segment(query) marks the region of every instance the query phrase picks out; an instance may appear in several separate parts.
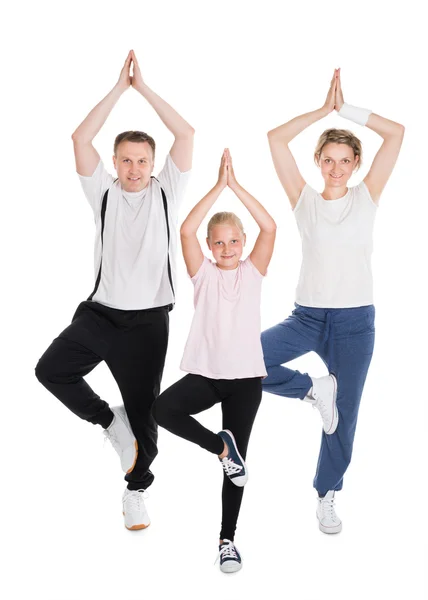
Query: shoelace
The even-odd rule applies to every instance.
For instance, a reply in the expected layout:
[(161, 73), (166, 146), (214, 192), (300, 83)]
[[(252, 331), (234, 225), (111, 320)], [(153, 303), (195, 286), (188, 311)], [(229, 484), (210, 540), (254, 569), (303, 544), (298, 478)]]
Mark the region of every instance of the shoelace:
[(217, 563), (220, 558), (222, 559), (229, 558), (237, 560), (239, 560), (237, 552), (233, 542), (229, 541), (230, 540), (225, 541), (226, 543), (222, 545), (222, 546), (217, 555), (214, 565)]
[(113, 446), (115, 450), (119, 452), (120, 450), (120, 446), (118, 438), (117, 438), (113, 432), (113, 431), (104, 430), (104, 437), (105, 435), (104, 443), (105, 445), (106, 440), (109, 440)]
[(323, 516), (332, 521), (336, 521), (337, 517), (335, 513), (335, 508), (334, 498), (328, 499), (327, 501), (325, 498), (321, 499), (321, 505)]
[(225, 458), (221, 459), (222, 466), (225, 472), (228, 476), (238, 473), (243, 469), (243, 466), (237, 465), (231, 458), (223, 457)]
[(128, 490), (127, 494), (123, 497), (123, 502), (126, 502), (130, 504), (130, 508), (139, 511), (141, 508), (141, 502), (149, 497), (149, 495), (147, 491), (143, 489), (137, 490)]
[(320, 411), (323, 422), (327, 424), (328, 425), (330, 425), (328, 412), (325, 404), (322, 400), (320, 396), (317, 395), (319, 394), (314, 394), (313, 397), (316, 401), (316, 403), (311, 405), (313, 409), (318, 408), (319, 412)]

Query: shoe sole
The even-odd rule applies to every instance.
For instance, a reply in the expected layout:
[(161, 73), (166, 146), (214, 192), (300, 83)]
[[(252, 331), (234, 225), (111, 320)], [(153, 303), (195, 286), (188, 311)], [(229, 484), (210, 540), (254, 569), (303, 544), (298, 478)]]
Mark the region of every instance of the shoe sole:
[(330, 375), (333, 380), (334, 387), (333, 398), (333, 421), (328, 431), (325, 431), (326, 434), (329, 435), (333, 434), (336, 430), (338, 425), (339, 418), (337, 406), (336, 402), (337, 398), (337, 381), (335, 376), (331, 374)]
[(332, 527), (327, 527), (321, 524), (319, 520), (318, 514), (316, 514), (319, 524), (319, 530), (326, 534), (336, 534), (341, 532), (342, 528), (342, 523), (340, 523), (340, 525)]
[(229, 478), (232, 483), (238, 487), (244, 487), (248, 480), (248, 469), (246, 464), (244, 460), (240, 454), (237, 447), (236, 441), (231, 431), (226, 429), (222, 431), (224, 431), (228, 433), (232, 439), (234, 446), (235, 450), (243, 465), (246, 473), (245, 480), (242, 484), (242, 482), (235, 482), (235, 480), (244, 477), (242, 476), (238, 476), (234, 478)]
[[(129, 530), (133, 530), (131, 531), (144, 529), (148, 527), (149, 527), (150, 523), (146, 524), (140, 524), (129, 527), (125, 524), (125, 527)], [(123, 514), (124, 517), (125, 515), (125, 513), (121, 513)]]
[[(242, 564), (238, 563), (233, 564), (235, 565), (228, 565), (227, 567), (224, 565), (220, 567), (220, 570), (224, 573), (233, 573), (238, 571), (242, 568)], [(232, 561), (227, 561), (230, 562)]]
[(136, 439), (134, 443), (135, 447), (135, 458), (133, 463), (130, 469), (126, 471), (126, 474), (128, 474), (132, 472), (136, 464), (138, 456), (138, 443)]

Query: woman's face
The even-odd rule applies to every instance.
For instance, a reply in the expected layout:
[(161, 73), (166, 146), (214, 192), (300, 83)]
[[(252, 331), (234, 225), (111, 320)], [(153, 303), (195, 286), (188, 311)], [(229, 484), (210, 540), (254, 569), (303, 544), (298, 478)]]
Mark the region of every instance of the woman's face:
[(329, 143), (323, 147), (319, 161), (321, 172), (325, 182), (326, 187), (342, 187), (346, 186), (348, 181), (357, 165), (359, 157), (354, 155), (353, 149), (349, 146), (345, 144), (333, 143)]

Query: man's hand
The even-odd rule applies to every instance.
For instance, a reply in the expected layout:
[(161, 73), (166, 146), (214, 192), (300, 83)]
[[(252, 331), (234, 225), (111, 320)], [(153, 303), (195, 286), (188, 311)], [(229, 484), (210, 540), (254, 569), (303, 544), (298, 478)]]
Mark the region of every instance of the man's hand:
[(132, 49), (128, 54), (116, 85), (122, 92), (126, 91), (131, 85), (132, 79), (130, 75), (130, 71), (132, 60)]
[(133, 67), (133, 74), (131, 78), (131, 82), (132, 86), (133, 87), (137, 90), (141, 89), (141, 88), (144, 84), (143, 78), (140, 69), (136, 56), (133, 50), (131, 50), (130, 53), (132, 61)]

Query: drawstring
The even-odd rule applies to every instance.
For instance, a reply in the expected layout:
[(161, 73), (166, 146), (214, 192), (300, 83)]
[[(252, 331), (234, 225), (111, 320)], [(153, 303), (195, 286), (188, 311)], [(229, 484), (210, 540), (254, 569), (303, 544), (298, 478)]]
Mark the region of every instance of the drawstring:
[(332, 372), (333, 350), (334, 340), (334, 336), (331, 335), (332, 329), (332, 323), (333, 319), (332, 311), (328, 310), (326, 312), (326, 322), (324, 330), (323, 339), (323, 344), (328, 344), (328, 366), (329, 372)]

